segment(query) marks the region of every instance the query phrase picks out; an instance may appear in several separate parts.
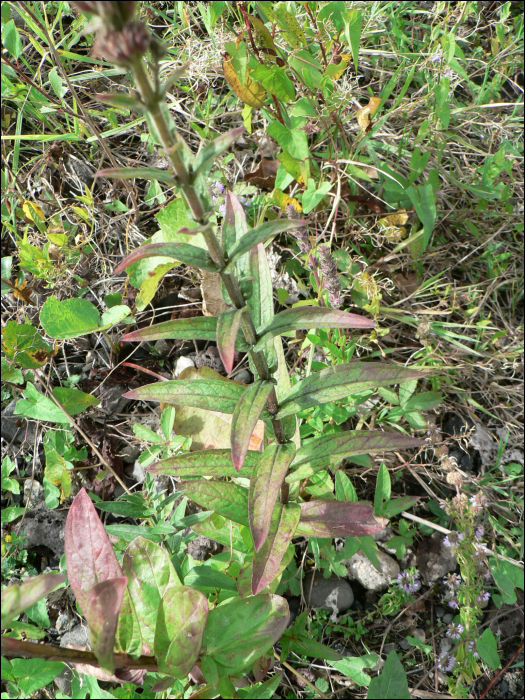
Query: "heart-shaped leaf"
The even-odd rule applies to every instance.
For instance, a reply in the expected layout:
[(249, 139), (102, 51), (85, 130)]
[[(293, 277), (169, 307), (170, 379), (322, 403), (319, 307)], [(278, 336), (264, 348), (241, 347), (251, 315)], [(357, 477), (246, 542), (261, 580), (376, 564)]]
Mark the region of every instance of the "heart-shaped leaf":
[(276, 315), (269, 324), (258, 329), (259, 340), (254, 347), (256, 351), (261, 350), (268, 339), (286, 332), (300, 329), (325, 328), (355, 328), (368, 329), (376, 327), (375, 321), (355, 314), (337, 310), (311, 306), (309, 307), (297, 307), (285, 310)]
[(301, 503), (301, 519), (296, 530), (296, 536), (326, 537), (331, 538), (353, 536), (370, 535), (384, 528), (388, 520), (375, 516), (372, 505), (362, 502), (355, 502), (331, 500), (315, 500), (309, 502)]
[(272, 580), (277, 573), (282, 559), (285, 554), (297, 528), (301, 514), (301, 509), (298, 503), (289, 503), (285, 505), (277, 503), (272, 514), (269, 531), (261, 548), (254, 553), (252, 568), (252, 593), (255, 595), (261, 592)]
[(232, 460), (235, 468), (238, 472), (243, 465), (244, 459), (248, 450), (251, 436), (267, 402), (268, 397), (274, 388), (274, 384), (269, 381), (257, 381), (247, 387), (243, 392), (237, 403), (232, 417), (231, 432)]
[(295, 447), (292, 443), (280, 444), (273, 443), (260, 455), (259, 462), (251, 475), (248, 504), (251, 531), (255, 550), (258, 551), (263, 545), (268, 534), (272, 517), (282, 483), (286, 475), (289, 466), (295, 456)]

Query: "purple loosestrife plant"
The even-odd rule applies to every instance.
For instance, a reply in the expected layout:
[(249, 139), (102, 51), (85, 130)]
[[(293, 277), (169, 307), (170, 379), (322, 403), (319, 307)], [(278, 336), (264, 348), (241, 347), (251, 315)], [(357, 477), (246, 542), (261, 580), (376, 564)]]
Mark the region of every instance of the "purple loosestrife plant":
[[(194, 668), (203, 673), (212, 696), (232, 691), (230, 678), (245, 675), (281, 637), (290, 618), (286, 599), (273, 593), (294, 552), (292, 538), (366, 537), (383, 528), (388, 519), (375, 515), (371, 503), (317, 498), (302, 502), (299, 486), (316, 473), (353, 455), (423, 446), (425, 442), (398, 432), (360, 431), (324, 436), (301, 445), (297, 413), (324, 402), (337, 401), (365, 387), (385, 386), (423, 377), (419, 370), (379, 363), (352, 362), (313, 373), (291, 387), (280, 337), (300, 329), (337, 328), (366, 332), (377, 325), (369, 318), (337, 309), (301, 306), (274, 314), (273, 297), (264, 243), (280, 233), (305, 230), (305, 220), (283, 218), (250, 228), (240, 199), (216, 185), (208, 186), (206, 171), (241, 135), (243, 128), (221, 134), (194, 155), (177, 130), (165, 102), (166, 89), (184, 73), (184, 66), (162, 83), (158, 65), (164, 49), (134, 15), (135, 3), (82, 2), (76, 7), (99, 18), (99, 32), (95, 46), (99, 55), (130, 72), (136, 91), (129, 98), (129, 104), (145, 114), (153, 142), (170, 161), (171, 175), (153, 168), (139, 175), (170, 182), (186, 206), (190, 226), (180, 229), (177, 242), (149, 243), (132, 252), (115, 269), (116, 274), (142, 259), (160, 257), (218, 275), (227, 309), (217, 317), (183, 318), (127, 333), (122, 340), (135, 343), (159, 338), (215, 341), (226, 372), (232, 371), (235, 351), (246, 352), (256, 380), (248, 386), (220, 377), (200, 376), (144, 385), (124, 395), (131, 399), (182, 405), (231, 415), (230, 447), (167, 457), (146, 468), (150, 475), (176, 475), (179, 489), (206, 512), (186, 517), (177, 511), (170, 522), (172, 528), (187, 526), (235, 550), (238, 558), (226, 574), (201, 565), (189, 572), (182, 568), (175, 536), (163, 544), (138, 536), (129, 543), (119, 563), (92, 501), (83, 489), (71, 504), (66, 524), (65, 545), (68, 578), (90, 630), (93, 654), (72, 653), (70, 660), (94, 664), (122, 679), (131, 671), (156, 670), (183, 681)], [(319, 265), (332, 305), (340, 305), (340, 289), (335, 262), (327, 246), (320, 246), (318, 259), (311, 255), (308, 263)], [(261, 453), (250, 449), (250, 438), (259, 420), (265, 425), (265, 448)], [(136, 170), (119, 168), (100, 172), (104, 177), (135, 178)], [(224, 211), (220, 230), (213, 209), (219, 195), (224, 196)], [(420, 585), (415, 571), (410, 571), (405, 588), (415, 592)], [(122, 105), (121, 94), (97, 96), (104, 103)], [(206, 248), (191, 243), (195, 233), (201, 234)], [(21, 640), (6, 641), (12, 651)], [(303, 233), (297, 234), (305, 249), (308, 245)], [(334, 658), (332, 650), (326, 649), (327, 658)]]

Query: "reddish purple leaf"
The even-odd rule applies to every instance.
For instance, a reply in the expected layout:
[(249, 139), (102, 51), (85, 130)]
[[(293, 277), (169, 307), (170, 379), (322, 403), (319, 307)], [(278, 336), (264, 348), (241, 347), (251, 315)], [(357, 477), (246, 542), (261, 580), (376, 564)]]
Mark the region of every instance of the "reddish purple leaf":
[(96, 584), (109, 579), (117, 579), (123, 576), (122, 571), (103, 525), (86, 491), (83, 487), (73, 501), (70, 507), (66, 522), (65, 533), (65, 553), (68, 578), (83, 613), (87, 617), (85, 608), (89, 592)]
[(232, 461), (237, 472), (241, 469), (250, 444), (250, 439), (257, 423), (263, 411), (269, 396), (274, 387), (273, 382), (260, 380), (250, 385), (244, 390), (237, 403), (233, 412), (231, 428)]
[(295, 534), (297, 536), (330, 537), (338, 537), (370, 535), (384, 528), (388, 520), (374, 515), (372, 504), (361, 502), (355, 502), (332, 500), (315, 500), (301, 504), (301, 519)]
[(272, 580), (277, 573), (282, 559), (294, 535), (301, 516), (301, 510), (299, 504), (295, 503), (283, 504), (276, 503), (272, 516), (268, 535), (259, 551), (254, 553), (252, 568), (252, 582), (251, 587), (253, 596), (259, 594)]
[(117, 627), (119, 613), (128, 581), (127, 577), (123, 576), (118, 578), (108, 579), (97, 584), (91, 589), (86, 597), (84, 614), (88, 622), (92, 647), (102, 669), (111, 673), (115, 670), (114, 655), (115, 636)]
[(244, 309), (229, 309), (221, 313), (217, 320), (217, 343), (220, 356), (227, 373), (229, 374), (233, 368), (235, 348), (235, 344)]
[(295, 455), (295, 448), (293, 443), (279, 444), (273, 443), (261, 455), (258, 464), (251, 473), (248, 507), (250, 525), (255, 551), (260, 550), (264, 543), (269, 532), (271, 519), (281, 486), (289, 466)]

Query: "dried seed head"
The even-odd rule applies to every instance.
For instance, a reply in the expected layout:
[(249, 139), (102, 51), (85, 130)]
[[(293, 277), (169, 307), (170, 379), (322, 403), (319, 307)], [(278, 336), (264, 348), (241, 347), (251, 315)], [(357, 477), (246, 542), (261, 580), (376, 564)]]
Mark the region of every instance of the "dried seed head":
[(447, 474), (446, 481), (450, 484), (460, 487), (464, 484), (462, 476), (459, 471), (452, 471)]
[(92, 0), (92, 1), (72, 0), (71, 4), (83, 13), (91, 14), (100, 17), (106, 29), (121, 30), (126, 24), (132, 20), (138, 3), (131, 1), (120, 0), (108, 2)]
[(100, 34), (97, 38), (94, 49), (96, 55), (103, 57), (110, 62), (119, 65), (126, 67), (135, 59), (139, 58), (145, 54), (150, 46), (151, 36), (146, 26), (141, 21), (134, 21), (126, 24), (121, 31), (114, 30)]

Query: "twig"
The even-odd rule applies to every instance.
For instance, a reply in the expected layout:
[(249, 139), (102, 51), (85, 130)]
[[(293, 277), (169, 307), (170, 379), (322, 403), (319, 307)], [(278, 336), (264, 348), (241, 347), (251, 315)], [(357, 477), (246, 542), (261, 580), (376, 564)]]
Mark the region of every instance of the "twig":
[(524, 646), (524, 642), (522, 642), (519, 647), (508, 662), (489, 683), (482, 693), (481, 693), (478, 700), (483, 700), (489, 690), (509, 667), (522, 650)]
[(313, 684), (309, 681), (298, 671), (285, 661), (281, 661), (278, 653), (274, 651), (274, 655), (277, 660), (290, 671), (298, 678), (300, 679), (322, 698), (329, 698), (321, 691)]

